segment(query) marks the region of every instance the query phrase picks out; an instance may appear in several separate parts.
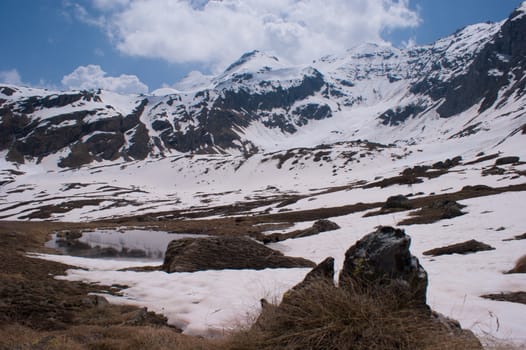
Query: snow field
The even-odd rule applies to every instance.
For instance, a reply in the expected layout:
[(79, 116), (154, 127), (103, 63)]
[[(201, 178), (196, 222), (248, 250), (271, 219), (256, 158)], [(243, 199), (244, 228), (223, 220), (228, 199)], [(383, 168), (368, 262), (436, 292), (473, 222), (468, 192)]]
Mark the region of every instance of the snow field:
[[(489, 336), (519, 342), (526, 342), (526, 336), (523, 325), (526, 305), (484, 299), (479, 296), (485, 294), (526, 290), (526, 281), (522, 275), (506, 275), (502, 273), (513, 267), (515, 261), (526, 252), (526, 241), (502, 241), (523, 232), (522, 219), (523, 212), (521, 204), (526, 198), (524, 193), (516, 192), (462, 201), (468, 214), (449, 220), (444, 220), (428, 225), (413, 225), (404, 228), (412, 238), (411, 250), (419, 259), (429, 275), (428, 302), (433, 309), (457, 320), (480, 336)], [(194, 335), (217, 336), (257, 314), (261, 297), (278, 302), (284, 292), (303, 279), (309, 269), (284, 269), (204, 271), (192, 273), (180, 273), (115, 271), (126, 266), (139, 266), (145, 262), (133, 262), (78, 258), (63, 256), (39, 255), (38, 257), (75, 265), (87, 270), (68, 269), (67, 276), (57, 277), (69, 280), (79, 280), (109, 285), (116, 284), (127, 285), (131, 288), (123, 290), (124, 297), (109, 297), (112, 302), (143, 306), (167, 316), (170, 322), (183, 329), (185, 333)], [(337, 270), (342, 266), (345, 251), (357, 240), (379, 225), (394, 225), (406, 216), (407, 211), (393, 214), (363, 218), (361, 213), (331, 218), (343, 228), (338, 230), (326, 232), (313, 236), (283, 241), (269, 246), (291, 256), (299, 256), (319, 262), (329, 256), (335, 257)], [(423, 251), (471, 239), (475, 239), (494, 246), (496, 250), (467, 255), (450, 255), (434, 257), (422, 256)]]

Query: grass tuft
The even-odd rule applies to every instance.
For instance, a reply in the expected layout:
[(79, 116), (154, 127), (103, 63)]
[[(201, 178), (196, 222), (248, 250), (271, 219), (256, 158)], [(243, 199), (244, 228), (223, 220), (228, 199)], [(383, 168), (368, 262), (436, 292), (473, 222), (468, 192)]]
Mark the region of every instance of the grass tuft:
[(390, 291), (373, 295), (366, 293), (352, 293), (327, 283), (315, 283), (296, 292), (293, 298), (277, 307), (266, 308), (254, 327), (247, 331), (243, 331), (233, 335), (229, 349), (237, 350), (246, 349), (269, 349), (306, 350), (381, 349), (385, 350), (394, 349), (481, 349), (480, 343), (474, 337), (462, 332), (447, 328), (437, 319), (432, 317), (429, 309), (412, 309), (401, 307)]

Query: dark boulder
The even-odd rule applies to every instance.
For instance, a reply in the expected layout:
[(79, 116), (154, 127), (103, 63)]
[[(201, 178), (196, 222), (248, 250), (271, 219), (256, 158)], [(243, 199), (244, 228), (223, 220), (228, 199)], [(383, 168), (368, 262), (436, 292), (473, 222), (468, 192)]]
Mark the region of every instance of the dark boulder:
[(261, 300), (262, 311), (249, 334), (254, 336), (254, 348), (263, 349), (403, 349), (443, 348), (456, 343), (463, 349), (482, 349), (480, 342), (470, 331), (461, 329), (458, 322), (432, 311), (425, 303), (425, 295), (427, 284), (427, 274), (409, 250), (410, 239), (403, 231), (388, 227), (383, 227), (364, 237), (348, 250), (338, 286), (334, 285), (334, 258), (327, 258), (306, 275), (304, 280), (285, 293), (279, 305), (270, 304), (265, 299)]
[(297, 298), (301, 298), (305, 293), (309, 293), (310, 289), (323, 287), (324, 288), (334, 288), (334, 258), (328, 257), (312, 269), (301, 282), (296, 285), (283, 294), (283, 298), (280, 302), (287, 304), (295, 304)]
[(444, 169), (446, 170), (456, 166), (460, 164), (462, 160), (462, 158), (461, 156), (457, 156), (455, 157), (449, 160), (449, 158), (444, 161), (440, 161), (436, 163), (434, 163), (432, 167), (435, 169)]
[(493, 188), (489, 186), (485, 185), (476, 185), (470, 186), (472, 185), (466, 185), (468, 186), (464, 186), (461, 190), (463, 192), (487, 192), (493, 190)]
[(339, 225), (329, 220), (325, 219), (322, 219), (317, 221), (313, 224), (312, 228), (318, 232), (318, 233), (323, 232), (339, 229), (340, 227)]
[(506, 170), (502, 168), (495, 166), (492, 167), (487, 169), (485, 169), (481, 172), (483, 176), (494, 175), (501, 175), (505, 174)]
[(388, 198), (382, 209), (401, 209), (405, 210), (408, 209), (412, 209), (413, 207), (411, 203), (407, 197), (403, 195), (395, 195), (397, 196), (392, 196)]
[(308, 288), (313, 285), (322, 283), (328, 286), (334, 286), (334, 258), (328, 257), (319, 264), (314, 267), (305, 277), (302, 282), (296, 285), (291, 289), (284, 294), (282, 302), (287, 302), (294, 299), (296, 296), (295, 294), (299, 291), (306, 290), (304, 289)]
[(336, 230), (340, 228), (340, 226), (334, 222), (326, 219), (322, 219), (316, 221), (311, 227), (306, 229), (293, 232), (293, 237), (288, 238), (296, 238), (305, 237), (318, 234), (324, 232), (329, 231)]
[(518, 163), (520, 159), (519, 157), (515, 156), (506, 156), (508, 157), (503, 157), (496, 159), (495, 164), (496, 166), (501, 165), (511, 164)]
[(417, 165), (411, 168), (407, 168), (402, 171), (401, 176), (408, 177), (424, 177), (428, 176), (427, 171), (432, 168), (431, 167), (426, 165)]
[(304, 285), (313, 281), (318, 281), (321, 279), (326, 280), (329, 284), (333, 284), (335, 270), (334, 269), (334, 258), (328, 257), (310, 271), (306, 276), (302, 282)]
[(433, 249), (423, 252), (423, 255), (438, 256), (442, 255), (459, 254), (468, 254), (483, 251), (493, 250), (496, 249), (484, 243), (474, 240), (470, 240), (465, 242), (455, 244), (443, 247)]
[(380, 227), (375, 231), (363, 237), (345, 253), (345, 260), (339, 276), (339, 284), (343, 287), (348, 286), (352, 288), (367, 289), (372, 285), (394, 286), (399, 292), (399, 298), (416, 305), (426, 305), (427, 273), (420, 264), (417, 258), (410, 253), (409, 248), (412, 239), (402, 230), (389, 227)]
[(269, 248), (249, 238), (243, 237), (205, 237), (201, 238), (188, 238), (171, 241), (167, 248), (162, 269), (167, 272), (192, 272), (206, 270), (239, 269), (293, 268), (298, 267), (312, 267), (316, 265), (313, 262), (302, 258), (284, 256), (282, 253)]
[(459, 216), (466, 214), (461, 210), (467, 206), (460, 204), (455, 201), (449, 200), (438, 200), (434, 202), (428, 207), (431, 209), (437, 209), (442, 212), (441, 219), (448, 219)]

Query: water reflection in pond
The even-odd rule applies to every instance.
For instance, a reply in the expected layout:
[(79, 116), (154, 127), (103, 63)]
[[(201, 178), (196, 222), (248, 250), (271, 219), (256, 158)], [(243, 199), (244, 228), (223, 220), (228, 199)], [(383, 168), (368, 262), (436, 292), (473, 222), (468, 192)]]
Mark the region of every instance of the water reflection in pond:
[(77, 231), (65, 231), (54, 234), (51, 241), (46, 243), (47, 247), (55, 248), (61, 251), (65, 254), (76, 256), (102, 258), (135, 258), (159, 260), (164, 258), (166, 248), (170, 241), (178, 239), (193, 237), (205, 237), (205, 235), (171, 233), (160, 231), (155, 231), (135, 229), (131, 230), (102, 230), (98, 230), (81, 232)]

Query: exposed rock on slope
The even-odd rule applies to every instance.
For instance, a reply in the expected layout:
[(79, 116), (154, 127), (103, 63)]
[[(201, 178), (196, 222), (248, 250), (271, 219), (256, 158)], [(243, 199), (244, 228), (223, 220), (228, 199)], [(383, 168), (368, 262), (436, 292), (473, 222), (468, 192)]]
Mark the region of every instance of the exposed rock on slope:
[(449, 117), (464, 111), (480, 102), (479, 112), (482, 112), (498, 102), (499, 91), (508, 96), (515, 94), (518, 98), (526, 93), (526, 78), (525, 74), (526, 60), (526, 20), (522, 11), (515, 11), (495, 35), (493, 40), (486, 45), (475, 58), (466, 73), (455, 77), (444, 94), (445, 100), (437, 111), (443, 117)]
[(458, 322), (431, 311), (426, 304), (427, 274), (409, 250), (410, 239), (403, 231), (389, 227), (381, 227), (376, 231), (365, 236), (347, 251), (338, 288), (334, 284), (334, 258), (327, 258), (306, 275), (305, 279), (286, 293), (280, 305), (275, 306), (262, 299), (262, 313), (249, 334), (251, 340), (259, 343), (261, 349), (283, 348), (298, 349), (428, 349), (448, 347), (458, 349), (482, 349), (481, 344), (472, 332), (461, 329)]

